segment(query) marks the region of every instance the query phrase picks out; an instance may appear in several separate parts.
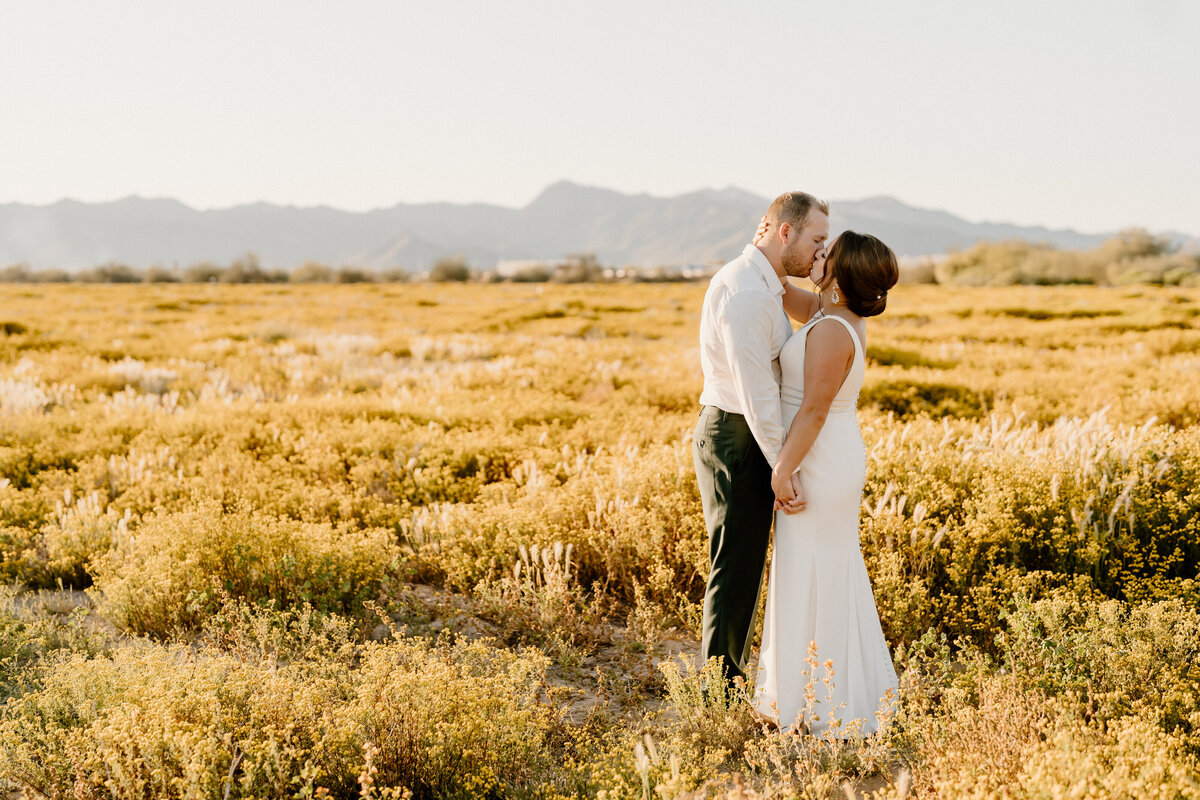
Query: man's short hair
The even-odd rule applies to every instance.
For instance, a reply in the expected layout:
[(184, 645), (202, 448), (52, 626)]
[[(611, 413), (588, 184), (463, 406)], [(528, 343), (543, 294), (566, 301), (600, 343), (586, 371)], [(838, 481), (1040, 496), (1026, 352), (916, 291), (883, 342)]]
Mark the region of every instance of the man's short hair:
[(773, 229), (784, 223), (802, 229), (811, 211), (815, 208), (826, 215), (830, 214), (828, 204), (807, 193), (796, 191), (782, 194), (773, 201), (765, 216)]

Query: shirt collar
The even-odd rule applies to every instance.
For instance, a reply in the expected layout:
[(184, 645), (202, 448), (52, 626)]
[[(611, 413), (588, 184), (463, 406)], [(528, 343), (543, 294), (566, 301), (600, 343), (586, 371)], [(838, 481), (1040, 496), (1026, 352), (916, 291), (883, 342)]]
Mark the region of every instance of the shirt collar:
[(785, 289), (781, 280), (764, 254), (753, 244), (747, 244), (742, 254), (748, 256), (762, 274), (775, 295), (784, 295)]

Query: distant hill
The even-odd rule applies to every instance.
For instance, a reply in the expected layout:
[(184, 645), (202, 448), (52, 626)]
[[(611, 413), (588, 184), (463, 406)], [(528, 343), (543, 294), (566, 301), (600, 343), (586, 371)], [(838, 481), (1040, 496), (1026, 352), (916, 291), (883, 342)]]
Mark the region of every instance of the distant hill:
[[(648, 266), (725, 261), (736, 255), (750, 238), (769, 200), (738, 189), (706, 190), (670, 197), (627, 194), (563, 181), (552, 185), (521, 210), (485, 204), (405, 204), (359, 213), (323, 207), (301, 208), (260, 203), (215, 210), (195, 210), (175, 200), (131, 197), (107, 203), (82, 203), (66, 199), (47, 206), (0, 204), (0, 267), (23, 262), (35, 267), (75, 270), (113, 261), (141, 268), (156, 264), (182, 266), (205, 261), (223, 264), (252, 251), (267, 268), (291, 268), (308, 261), (382, 269), (426, 270), (441, 256), (461, 254), (477, 267), (489, 269), (500, 259), (559, 258), (572, 253), (595, 253), (602, 264)], [(831, 203), (833, 232), (849, 228), (878, 235), (902, 255), (938, 254), (983, 240), (1021, 239), (1047, 242), (1063, 248), (1092, 248), (1108, 236), (995, 223), (971, 223), (944, 211), (915, 208), (888, 196)], [(1178, 243), (1196, 247), (1200, 240), (1173, 233)]]

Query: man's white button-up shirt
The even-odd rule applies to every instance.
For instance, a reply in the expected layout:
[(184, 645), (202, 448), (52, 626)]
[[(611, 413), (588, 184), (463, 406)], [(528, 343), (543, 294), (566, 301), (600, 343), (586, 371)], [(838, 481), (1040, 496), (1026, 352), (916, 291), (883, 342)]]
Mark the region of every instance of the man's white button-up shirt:
[(700, 404), (715, 406), (725, 411), (744, 415), (753, 435), (769, 464), (775, 465), (786, 433), (781, 424), (779, 352), (793, 331), (783, 307), (783, 284), (766, 257), (754, 244), (747, 245), (742, 255), (719, 270), (711, 281), (704, 298), (700, 329), (700, 356), (704, 379)]

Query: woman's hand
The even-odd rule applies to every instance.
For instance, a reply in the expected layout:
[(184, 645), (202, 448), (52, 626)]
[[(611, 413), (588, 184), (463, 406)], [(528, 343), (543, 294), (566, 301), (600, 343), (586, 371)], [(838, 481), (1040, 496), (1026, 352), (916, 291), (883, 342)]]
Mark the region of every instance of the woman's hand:
[(765, 215), (761, 219), (752, 244), (759, 245), (766, 237), (767, 232), (769, 229), (769, 224)]

